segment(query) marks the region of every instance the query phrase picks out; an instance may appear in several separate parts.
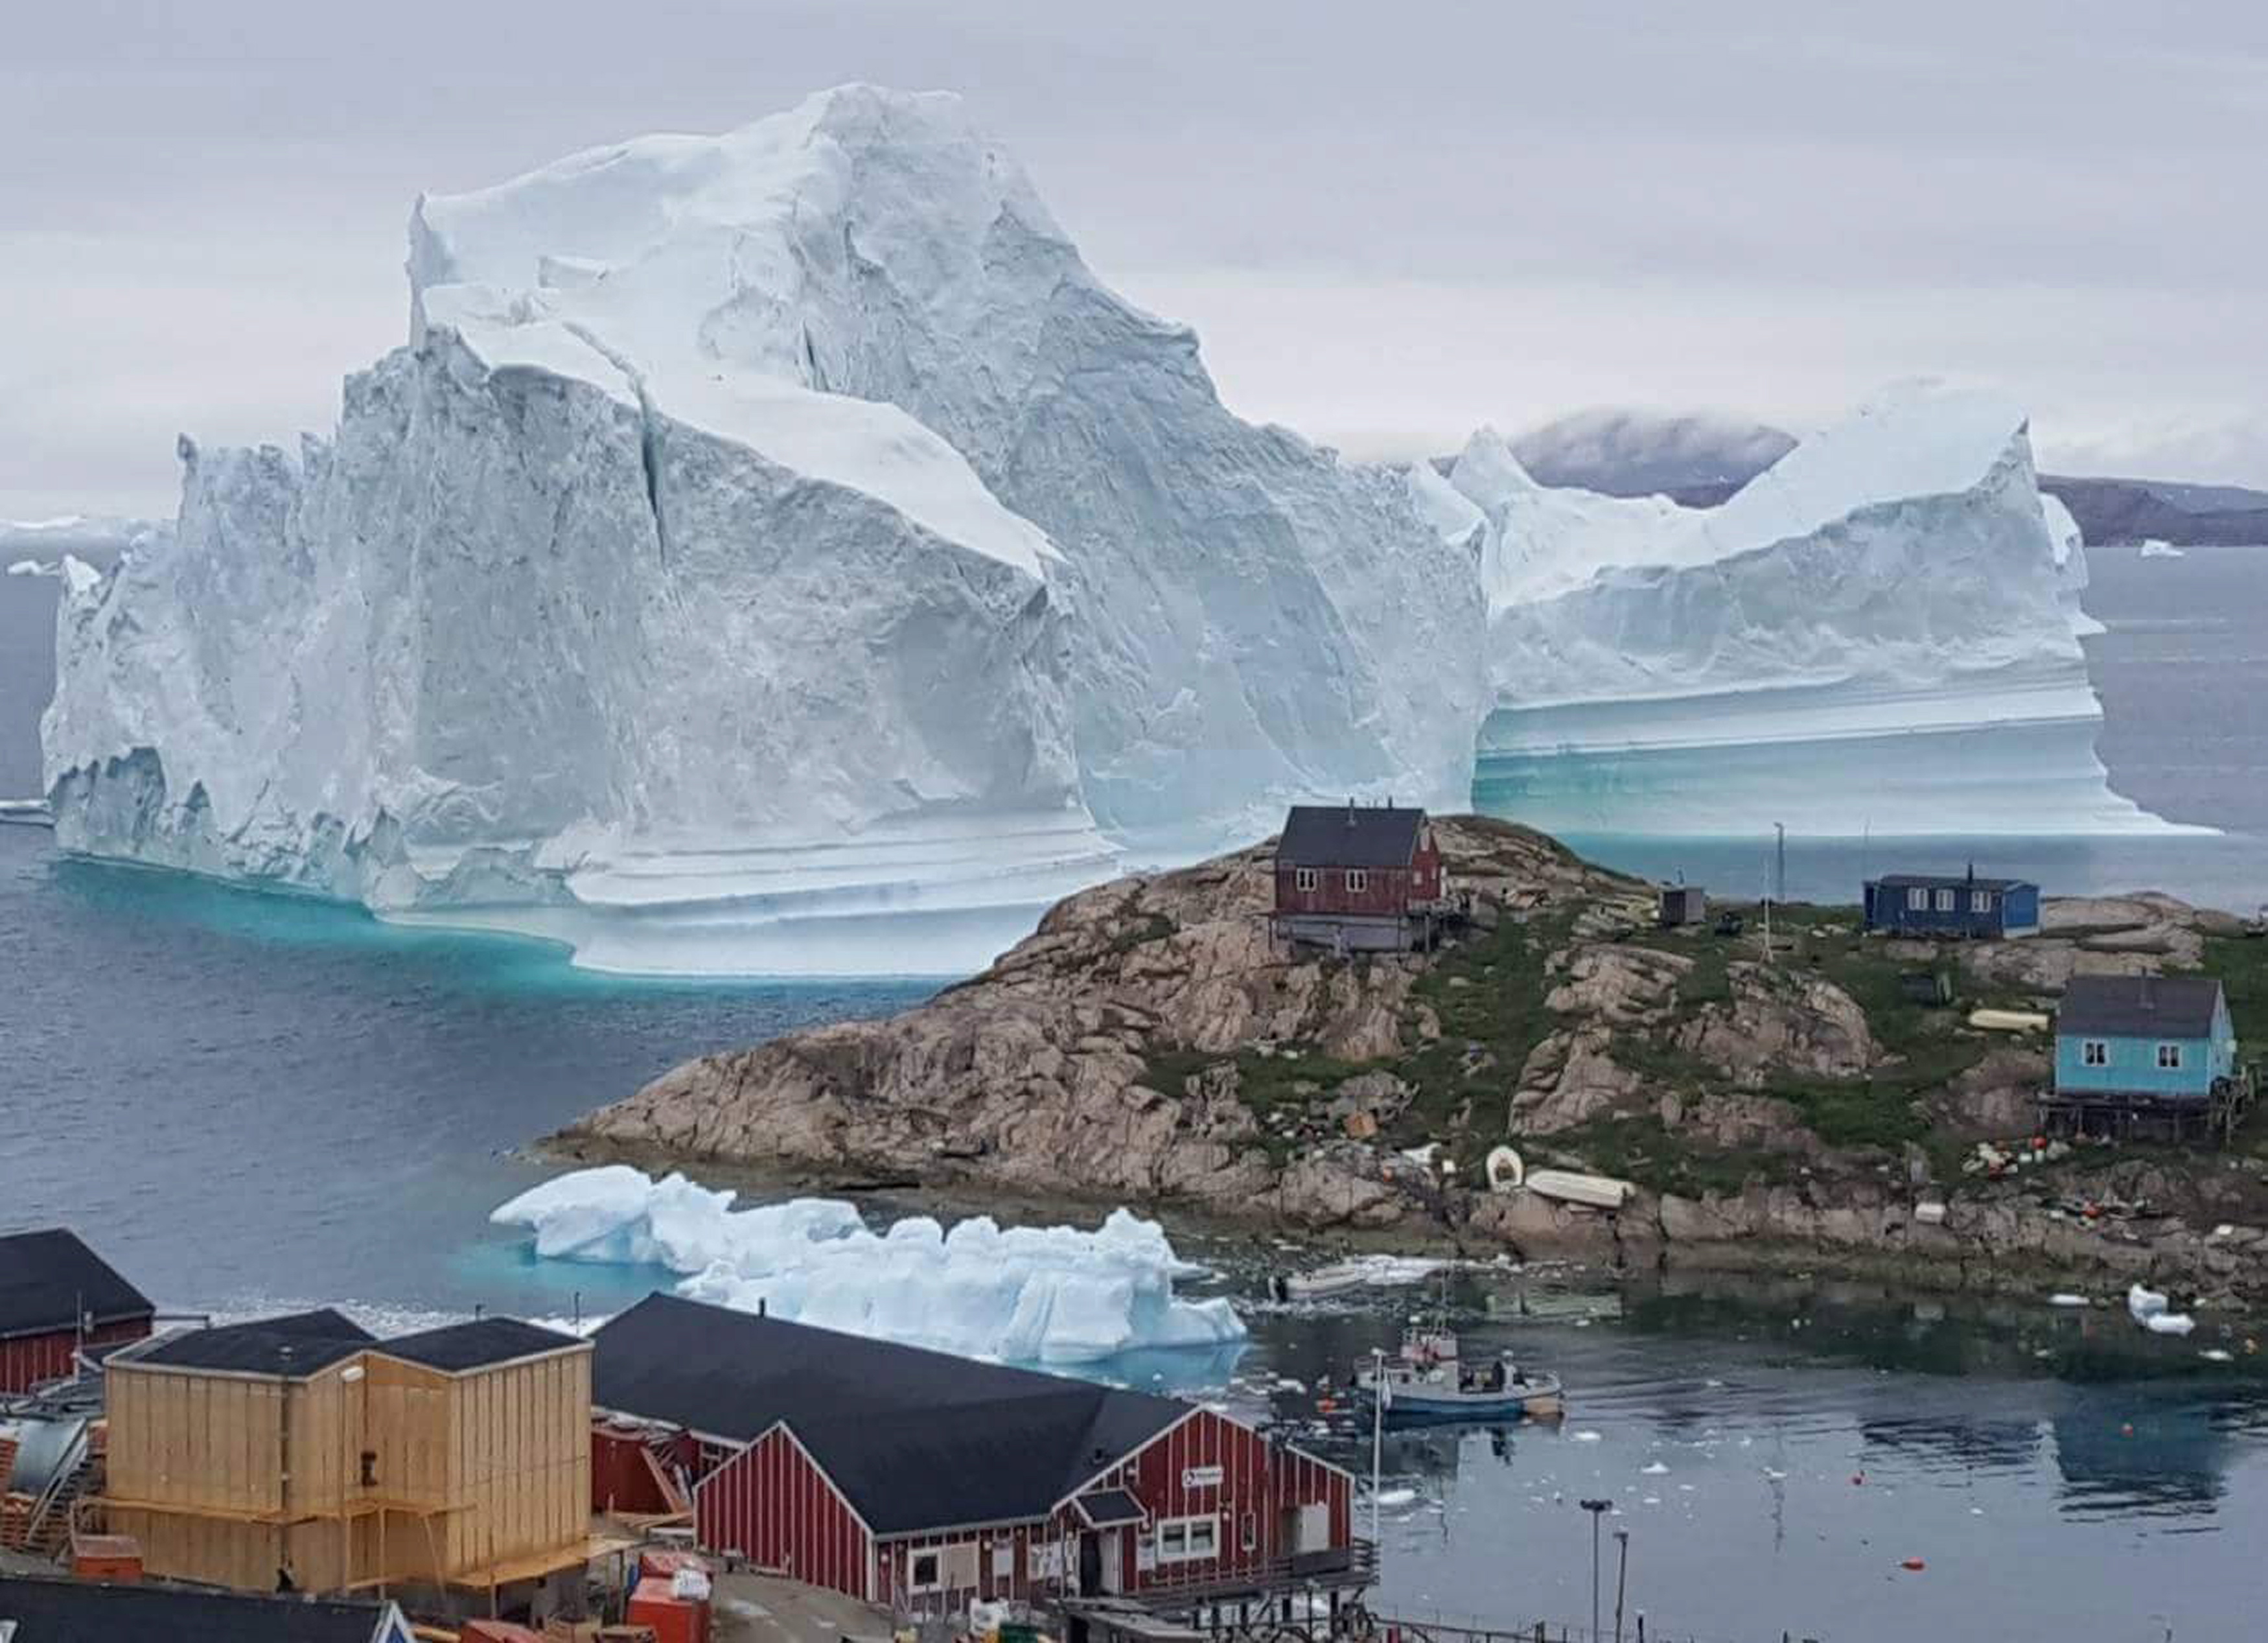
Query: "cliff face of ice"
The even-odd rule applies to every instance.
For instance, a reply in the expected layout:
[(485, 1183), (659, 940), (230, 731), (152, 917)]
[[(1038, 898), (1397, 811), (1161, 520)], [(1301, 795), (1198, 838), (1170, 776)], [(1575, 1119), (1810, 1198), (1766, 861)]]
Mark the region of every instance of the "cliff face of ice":
[(1911, 386), (1890, 392), (1845, 423), (1804, 441), (1721, 507), (1691, 511), (1659, 497), (1621, 499), (1538, 488), (1492, 438), (1476, 437), (1449, 477), (1489, 520), (1480, 561), (1490, 607), (1490, 671), (1497, 702), (1477, 751), (1476, 799), (1548, 829), (1697, 834), (1753, 830), (1773, 819), (1819, 832), (2102, 831), (2157, 825), (2109, 789), (2092, 743), (2100, 715), (2077, 639), (2085, 559), (2066, 513), (2038, 493), (2023, 412), (1997, 396)]
[(946, 948), (930, 929), (924, 957), (961, 969), (1021, 932), (1040, 903), (1103, 873), (1114, 858), (1091, 817), (1125, 836), (1218, 840), (1315, 791), (1461, 800), (1483, 702), (1480, 598), (1462, 556), (1420, 519), (1403, 479), (1233, 418), (1219, 405), (1189, 331), (1142, 314), (1098, 284), (1014, 164), (969, 123), (957, 99), (847, 87), (724, 137), (649, 137), (577, 156), (490, 190), (421, 199), (409, 225), (410, 345), (350, 382), (336, 440), (280, 452), (189, 453), (178, 539), (133, 556), (100, 596), (66, 615), (59, 692), (43, 740), (67, 845), (563, 935), (590, 961), (655, 968), (622, 916), (671, 922), (678, 966), (708, 969), (765, 920), (796, 921), (797, 969), (864, 911), (979, 922)]

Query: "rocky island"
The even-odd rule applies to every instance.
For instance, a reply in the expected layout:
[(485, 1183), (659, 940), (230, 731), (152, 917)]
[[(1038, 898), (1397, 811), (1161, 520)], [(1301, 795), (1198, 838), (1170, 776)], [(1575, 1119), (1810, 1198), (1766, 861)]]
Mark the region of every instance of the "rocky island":
[[(2221, 1150), (2102, 1144), (2036, 1146), (2033, 1100), (2051, 1075), (2048, 1035), (1970, 1026), (1974, 1008), (2047, 1009), (2073, 975), (2201, 970), (2221, 976), (2246, 1042), (2268, 1035), (2268, 948), (2235, 919), (2155, 895), (2047, 901), (2038, 936), (1940, 945), (1861, 935), (1853, 908), (1778, 907), (1769, 948), (1757, 924), (1657, 928), (1652, 886), (1588, 864), (1546, 836), (1504, 822), (1452, 816), (1435, 833), (1466, 915), (1434, 953), (1336, 957), (1273, 939), (1269, 843), (1178, 871), (1127, 878), (1070, 896), (990, 969), (893, 1018), (837, 1024), (686, 1063), (552, 1138), (562, 1151), (679, 1165), (722, 1160), (815, 1183), (880, 1179), (1024, 1198), (1089, 1197), (1395, 1242), (1644, 1266), (1816, 1265), (1969, 1288), (2147, 1280), (2222, 1300), (2268, 1299), (2268, 1166), (2250, 1133)], [(1606, 1172), (1637, 1189), (1611, 1213), (1487, 1186), (1485, 1158), (1507, 1144), (1527, 1161)], [(1911, 984), (1944, 974), (1949, 1003)]]

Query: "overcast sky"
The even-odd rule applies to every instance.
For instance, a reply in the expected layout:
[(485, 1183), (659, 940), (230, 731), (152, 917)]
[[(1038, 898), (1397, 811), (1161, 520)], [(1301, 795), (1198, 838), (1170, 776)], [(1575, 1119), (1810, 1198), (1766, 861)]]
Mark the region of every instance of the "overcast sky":
[(1902, 375), (1996, 381), (2028, 401), (2050, 466), (2268, 484), (2268, 4), (2019, 0), (1741, 0), (1638, 5), (1143, 0), (1094, 8), (1070, 0), (393, 0), (370, 6), (281, 0), (77, 0), (6, 6), (0, 32), (0, 518), (73, 511), (171, 512), (176, 431), (216, 442), (284, 440), (335, 420), (339, 379), (403, 337), (402, 225), (416, 193), (481, 186), (579, 148), (651, 129), (725, 129), (845, 79), (959, 90), (1019, 154), (1098, 274), (1145, 308), (1193, 323), (1231, 406), (1368, 456), (1451, 449), (1480, 421), (1512, 430), (1598, 403), (1733, 409), (1801, 430)]

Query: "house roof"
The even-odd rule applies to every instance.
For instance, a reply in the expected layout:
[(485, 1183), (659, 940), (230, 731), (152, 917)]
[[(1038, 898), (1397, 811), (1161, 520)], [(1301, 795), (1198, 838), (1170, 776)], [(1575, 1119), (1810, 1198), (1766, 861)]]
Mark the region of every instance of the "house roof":
[(174, 1333), (112, 1356), (111, 1365), (131, 1363), (293, 1377), (308, 1376), (375, 1343), (373, 1336), (334, 1309), (324, 1308), (277, 1317)]
[(153, 1315), (152, 1303), (69, 1230), (57, 1227), (0, 1236), (0, 1338), (74, 1329), (83, 1310), (98, 1324)]
[(379, 1342), (376, 1347), (385, 1354), (447, 1373), (454, 1374), (588, 1345), (581, 1337), (504, 1316), (469, 1321)]
[(1335, 806), (1297, 806), (1291, 807), (1275, 855), (1278, 863), (1292, 866), (1368, 868), (1407, 866), (1415, 856), (1426, 812), (1418, 807), (1363, 807), (1350, 804)]
[(391, 1603), (313, 1600), (182, 1588), (158, 1584), (103, 1584), (51, 1578), (0, 1577), (0, 1621), (15, 1621), (14, 1643), (373, 1643), (395, 1610)]
[(1041, 1518), (1093, 1477), (1189, 1413), (1189, 1407), (1169, 1399), (940, 1353), (655, 1294), (611, 1321), (594, 1334), (593, 1398), (600, 1406), (744, 1442), (784, 1422), (876, 1534)]
[(1963, 889), (1970, 888), (2002, 892), (2018, 888), (2037, 889), (2036, 884), (2027, 880), (1977, 876), (1972, 874), (1923, 874), (1898, 873), (1883, 875), (1872, 882), (1887, 888), (1913, 888)]
[(2209, 1035), (2222, 994), (2221, 982), (2205, 976), (2076, 976), (2069, 981), (2056, 1017), (2058, 1034), (2122, 1036), (2198, 1038)]

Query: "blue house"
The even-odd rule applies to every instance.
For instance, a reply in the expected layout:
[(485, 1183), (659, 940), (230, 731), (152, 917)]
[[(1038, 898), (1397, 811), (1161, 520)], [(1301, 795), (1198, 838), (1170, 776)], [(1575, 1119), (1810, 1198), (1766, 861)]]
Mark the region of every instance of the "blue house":
[(2080, 1127), (2132, 1131), (2139, 1118), (2163, 1120), (2176, 1136), (2220, 1125), (2248, 1094), (2238, 1061), (2235, 1030), (2221, 983), (2205, 976), (2080, 976), (2070, 980), (2057, 1015), (2053, 1106)]
[(1864, 882), (1864, 925), (1868, 932), (1923, 937), (2004, 938), (2033, 934), (2038, 932), (2040, 893), (2036, 884), (2020, 880), (1977, 877), (1972, 870), (1965, 875), (1894, 874)]

